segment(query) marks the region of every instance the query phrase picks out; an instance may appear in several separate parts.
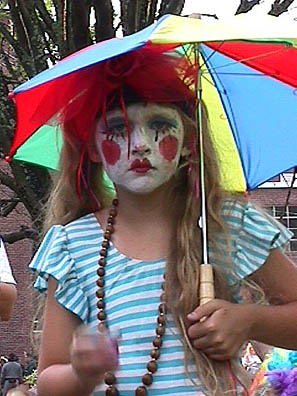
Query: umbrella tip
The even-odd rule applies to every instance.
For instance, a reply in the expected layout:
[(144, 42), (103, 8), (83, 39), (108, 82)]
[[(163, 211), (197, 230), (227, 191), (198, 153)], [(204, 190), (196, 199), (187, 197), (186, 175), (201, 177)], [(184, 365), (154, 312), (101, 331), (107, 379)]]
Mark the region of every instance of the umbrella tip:
[(12, 91), (11, 90), (8, 94), (8, 98), (11, 100), (15, 99), (14, 98), (14, 92)]
[(10, 157), (12, 156), (8, 155), (4, 157), (4, 160), (8, 163), (10, 163), (12, 158)]

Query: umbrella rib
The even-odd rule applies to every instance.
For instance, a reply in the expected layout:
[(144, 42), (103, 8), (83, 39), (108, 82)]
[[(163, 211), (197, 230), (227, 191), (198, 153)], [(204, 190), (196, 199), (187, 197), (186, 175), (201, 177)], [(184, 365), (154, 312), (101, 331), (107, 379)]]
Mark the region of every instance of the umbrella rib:
[[(235, 60), (232, 62), (227, 63), (223, 65), (221, 65), (217, 67), (208, 68), (209, 70), (209, 72), (216, 71), (219, 69), (220, 69), (239, 63), (244, 63), (248, 61), (249, 61), (266, 57), (280, 52), (284, 50), (282, 47), (280, 50), (273, 51), (263, 54), (251, 57), (246, 58), (239, 60)], [(213, 50), (213, 55), (216, 51), (217, 53), (217, 50)], [(227, 56), (230, 57), (230, 55)]]

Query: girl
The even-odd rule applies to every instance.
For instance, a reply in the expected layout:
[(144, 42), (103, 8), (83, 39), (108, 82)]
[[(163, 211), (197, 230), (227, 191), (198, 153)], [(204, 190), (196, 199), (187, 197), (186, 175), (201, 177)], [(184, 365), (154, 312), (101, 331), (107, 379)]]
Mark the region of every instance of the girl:
[[(35, 287), (47, 293), (39, 366), (38, 396), (133, 395), (204, 395), (247, 394), (237, 357), (241, 345), (250, 339), (292, 349), (296, 348), (297, 304), (297, 275), (294, 264), (281, 252), (290, 237), (289, 232), (266, 215), (261, 213), (243, 198), (228, 196), (220, 188), (216, 158), (208, 135), (205, 115), (203, 122), (209, 256), (215, 267), (216, 299), (198, 308), (199, 266), (201, 262), (201, 238), (199, 224), (200, 200), (197, 188), (199, 160), (195, 118), (196, 96), (193, 88), (198, 67), (188, 64), (185, 58), (169, 55), (169, 47), (154, 47), (149, 46), (88, 68), (73, 83), (73, 96), (61, 108), (60, 116), (64, 134), (64, 145), (60, 162), (60, 171), (49, 202), (45, 238), (30, 267), (39, 274)], [(273, 305), (243, 304), (239, 292), (242, 284), (253, 290), (264, 290), (267, 298)], [(116, 197), (101, 177), (104, 169), (115, 187)], [(119, 334), (117, 351), (114, 334)]]

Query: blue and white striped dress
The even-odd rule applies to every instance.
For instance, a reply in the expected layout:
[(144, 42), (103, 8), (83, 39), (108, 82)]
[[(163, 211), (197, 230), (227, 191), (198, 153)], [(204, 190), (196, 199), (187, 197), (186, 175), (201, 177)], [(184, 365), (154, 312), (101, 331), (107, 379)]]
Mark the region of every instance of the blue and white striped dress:
[[(109, 330), (120, 332), (121, 338), (119, 349), (119, 368), (116, 374), (118, 388), (121, 396), (132, 396), (136, 387), (141, 386), (141, 377), (146, 371), (146, 365), (150, 359), (150, 354), (155, 333), (161, 287), (166, 260), (143, 261), (126, 257), (111, 244), (108, 253), (105, 280), (105, 299)], [(89, 214), (63, 226), (55, 226), (50, 229), (29, 267), (39, 274), (35, 287), (41, 291), (47, 291), (47, 281), (50, 275), (59, 283), (55, 295), (58, 302), (68, 310), (79, 317), (83, 323), (88, 324), (95, 329), (97, 324), (96, 291), (96, 271), (98, 264), (99, 251), (103, 238), (103, 232), (94, 214)], [(291, 235), (285, 228), (254, 208), (249, 204), (234, 203), (228, 200), (224, 203), (223, 216), (230, 226), (232, 246), (233, 269), (241, 279), (249, 275), (264, 263), (271, 249), (285, 247)], [(205, 394), (201, 385), (198, 390), (185, 374), (183, 359), (183, 346), (177, 329), (169, 313), (168, 320), (157, 371), (154, 375), (153, 383), (148, 389), (148, 396), (168, 395), (173, 396), (192, 395), (201, 396)], [(238, 294), (239, 281), (230, 273), (230, 282), (234, 285), (235, 293)], [(103, 384), (96, 389), (94, 396), (104, 396), (106, 385)], [(189, 364), (189, 372), (195, 382), (199, 383), (194, 366)], [(212, 254), (210, 250), (210, 263)]]

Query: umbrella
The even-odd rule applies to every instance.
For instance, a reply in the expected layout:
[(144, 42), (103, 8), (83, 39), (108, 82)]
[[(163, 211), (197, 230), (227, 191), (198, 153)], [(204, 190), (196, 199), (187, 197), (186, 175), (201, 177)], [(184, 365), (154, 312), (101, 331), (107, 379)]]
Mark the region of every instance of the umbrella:
[[(91, 66), (117, 56), (143, 47), (149, 43), (156, 44), (172, 44), (177, 47), (183, 45), (182, 51), (190, 51), (198, 44), (201, 61), (200, 76), (202, 98), (208, 110), (213, 140), (219, 159), (223, 186), (228, 190), (241, 192), (253, 189), (275, 176), (297, 165), (297, 135), (296, 131), (297, 119), (297, 55), (296, 24), (267, 15), (258, 20), (246, 14), (233, 17), (228, 21), (207, 21), (170, 15), (164, 16), (156, 23), (136, 33), (121, 39), (113, 39), (90, 46), (66, 58), (53, 67), (37, 75), (14, 90), (17, 116), (17, 126), (12, 147), (7, 160), (13, 158), (51, 168), (57, 168), (57, 159), (49, 165), (47, 156), (58, 157), (57, 129), (52, 127), (42, 127), (56, 114), (48, 114), (45, 108), (40, 109), (40, 103), (50, 95), (58, 98), (64, 83), (77, 74), (85, 71)], [(48, 143), (36, 142), (45, 132), (53, 135), (46, 142), (52, 142), (53, 154), (44, 153), (44, 159), (38, 158), (41, 145), (49, 147)], [(36, 119), (35, 114), (41, 110), (44, 114), (44, 120)], [(28, 146), (28, 153), (20, 153)]]

